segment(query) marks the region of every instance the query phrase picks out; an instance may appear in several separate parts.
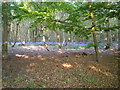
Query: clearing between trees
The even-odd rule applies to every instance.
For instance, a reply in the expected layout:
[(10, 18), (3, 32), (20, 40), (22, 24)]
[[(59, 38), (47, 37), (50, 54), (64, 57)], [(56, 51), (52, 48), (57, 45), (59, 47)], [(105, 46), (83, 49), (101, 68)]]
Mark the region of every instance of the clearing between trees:
[(92, 49), (58, 49), (58, 47), (54, 46), (50, 46), (48, 47), (50, 51), (48, 51), (43, 47), (45, 46), (17, 46), (13, 47), (9, 47), (9, 53), (8, 60), (3, 60), (2, 64), (3, 66), (2, 71), (3, 69), (3, 87), (6, 88), (28, 88), (26, 87), (33, 88), (117, 88), (118, 86), (118, 78), (117, 74), (118, 70), (118, 62), (119, 58), (118, 55), (119, 52), (114, 50), (105, 50), (101, 49), (99, 50), (100, 54), (100, 61), (96, 63), (95, 59), (94, 50)]

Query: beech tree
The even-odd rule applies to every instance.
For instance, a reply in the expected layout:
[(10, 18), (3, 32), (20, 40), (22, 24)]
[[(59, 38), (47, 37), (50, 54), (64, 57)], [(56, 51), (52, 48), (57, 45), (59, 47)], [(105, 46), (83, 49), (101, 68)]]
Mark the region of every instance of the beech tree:
[(2, 37), (2, 57), (3, 61), (5, 59), (7, 59), (8, 55), (8, 37), (9, 31), (9, 27), (8, 14), (10, 13), (6, 13), (6, 7), (8, 7), (9, 3), (7, 2), (2, 2), (2, 21), (3, 25), (1, 26), (3, 26)]
[[(96, 56), (96, 61), (98, 61), (98, 45), (99, 47), (97, 40), (96, 32), (101, 32), (101, 30), (108, 31), (116, 29), (118, 29), (118, 26), (110, 27), (111, 26), (105, 27), (110, 23), (105, 23), (105, 19), (108, 18), (110, 19), (114, 17), (119, 19), (118, 14), (119, 16), (119, 10), (117, 9), (113, 9), (115, 8), (119, 5), (115, 3), (96, 2), (74, 2), (70, 1), (72, 2), (19, 2), (13, 3), (9, 6), (5, 6), (3, 4), (3, 9), (6, 7), (7, 7), (8, 12), (11, 12), (12, 15), (9, 16), (9, 19), (14, 20), (16, 19), (20, 21), (25, 20), (29, 20), (30, 22), (31, 27), (33, 27), (37, 28), (36, 31), (32, 31), (35, 33), (32, 33), (34, 38), (38, 37), (39, 36), (43, 36), (43, 39), (45, 39), (45, 34), (37, 35), (38, 30), (44, 30), (43, 32), (47, 30), (52, 30), (56, 32), (57, 32), (57, 30), (66, 32), (67, 33), (73, 33), (77, 36), (79, 36), (84, 39), (88, 39), (90, 38), (92, 32), (93, 40), (93, 46), (95, 50)], [(3, 18), (4, 23), (4, 32), (7, 32), (8, 26), (6, 27), (5, 25), (9, 25), (5, 23), (9, 23), (7, 13), (3, 13), (3, 17), (7, 17), (5, 18)], [(7, 47), (7, 44), (3, 44), (3, 52), (6, 51), (5, 46)], [(61, 15), (61, 18), (56, 18), (56, 13), (61, 13), (61, 14), (57, 16), (60, 17)], [(6, 39), (4, 38), (3, 42), (6, 42), (7, 39)], [(109, 45), (109, 41), (107, 39), (107, 45)], [(7, 35), (5, 35), (3, 36), (7, 38), (8, 34), (8, 32)], [(41, 26), (45, 28), (44, 29), (40, 28)], [(60, 35), (58, 34), (57, 34), (58, 36)], [(60, 38), (59, 41), (60, 43)], [(104, 23), (104, 27), (103, 25)], [(107, 34), (106, 36), (108, 36)], [(108, 35), (108, 32), (107, 33)]]

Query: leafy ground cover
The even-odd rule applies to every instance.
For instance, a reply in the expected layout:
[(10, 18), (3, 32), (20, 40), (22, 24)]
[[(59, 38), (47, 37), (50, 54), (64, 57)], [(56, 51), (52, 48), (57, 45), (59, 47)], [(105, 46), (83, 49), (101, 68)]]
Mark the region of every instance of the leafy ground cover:
[[(110, 50), (100, 50), (100, 62), (96, 62), (95, 59), (94, 54), (94, 50), (92, 49), (58, 49), (57, 47), (53, 46), (49, 46), (50, 51), (48, 51), (42, 46), (23, 46), (19, 47), (15, 46), (17, 47), (9, 47), (9, 56), (8, 60), (4, 60), (3, 63), (3, 73), (2, 77), (3, 87), (14, 88), (114, 88), (118, 87), (118, 74), (117, 76), (118, 68), (118, 62), (119, 58), (117, 56), (119, 52), (118, 51)], [(84, 55), (83, 52), (87, 54), (88, 55)]]

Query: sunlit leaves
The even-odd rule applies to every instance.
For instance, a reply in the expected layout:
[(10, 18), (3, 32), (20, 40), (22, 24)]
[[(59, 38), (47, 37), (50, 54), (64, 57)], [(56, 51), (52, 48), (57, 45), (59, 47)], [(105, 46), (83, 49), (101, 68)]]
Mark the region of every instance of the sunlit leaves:
[[(31, 27), (35, 27), (40, 25), (40, 24), (44, 25), (44, 28), (52, 30), (56, 30), (58, 27), (60, 30), (64, 30), (66, 32), (72, 32), (76, 34), (77, 35), (82, 35), (87, 38), (91, 32), (91, 22), (90, 11), (89, 7), (88, 2), (13, 2), (15, 3), (11, 3), (9, 7), (6, 8), (7, 11), (11, 12), (11, 15), (9, 15), (10, 19), (11, 20), (18, 19), (19, 21), (24, 20), (25, 20), (29, 19), (30, 21)], [(94, 13), (96, 24), (96, 29), (97, 31), (102, 30), (107, 30), (106, 27), (102, 26), (102, 24), (108, 24), (104, 22), (106, 18), (112, 18), (114, 17), (119, 18), (119, 9), (116, 8), (119, 6), (118, 3), (106, 2), (93, 2), (92, 5), (92, 9)], [(114, 29), (119, 27), (117, 27), (111, 28), (108, 29), (111, 30), (116, 30)]]

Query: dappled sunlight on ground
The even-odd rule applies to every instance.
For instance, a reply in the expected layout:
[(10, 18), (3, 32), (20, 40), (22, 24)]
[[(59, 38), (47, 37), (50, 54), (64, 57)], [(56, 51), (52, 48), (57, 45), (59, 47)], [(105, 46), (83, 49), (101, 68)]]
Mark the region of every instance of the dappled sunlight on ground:
[(83, 56), (77, 55), (76, 54), (76, 58), (79, 58)]
[[(18, 54), (15, 54), (16, 57), (18, 57), (26, 59), (37, 60), (46, 60), (46, 58), (44, 58), (44, 57), (40, 55), (36, 56), (31, 56)], [(34, 58), (38, 57), (37, 58), (37, 59)]]
[(40, 49), (45, 50), (47, 49), (43, 46), (22, 46), (23, 49), (34, 50), (38, 50), (38, 48), (42, 48)]
[(99, 50), (100, 53), (104, 52), (104, 50)]
[(36, 57), (40, 60), (47, 60), (45, 58), (40, 55), (39, 55)]
[[(116, 87), (118, 86), (117, 84), (118, 80), (117, 73), (118, 68), (117, 63), (118, 60), (114, 57), (115, 58), (111, 58), (110, 55), (105, 56), (104, 54), (102, 55), (100, 55), (100, 62), (96, 62), (94, 59), (94, 51), (86, 49), (87, 50), (75, 49), (70, 50), (64, 49), (59, 49), (56, 47), (49, 47), (50, 49), (50, 51), (44, 50), (38, 46), (35, 46), (35, 49), (33, 49), (34, 47), (25, 47), (26, 48), (19, 47), (15, 47), (13, 48), (9, 47), (9, 56), (8, 60), (4, 60), (3, 63), (3, 76), (6, 77), (11, 77), (9, 78), (5, 79), (3, 83), (4, 87), (13, 87), (18, 88), (24, 85), (31, 83), (31, 81), (29, 82), (28, 83), (29, 79), (34, 79), (34, 84), (38, 85), (38, 88), (54, 88), (52, 87), (58, 88), (62, 88), (60, 87), (67, 88), (89, 88), (87, 87), (108, 88)], [(15, 81), (14, 77), (18, 77), (18, 75), (20, 76), (24, 76), (26, 77), (21, 80)], [(91, 79), (92, 77), (94, 80), (93, 82)], [(84, 53), (88, 54), (86, 55), (82, 54)], [(10, 81), (11, 79), (13, 82), (13, 83)], [(105, 52), (102, 53), (106, 53), (106, 50)], [(33, 87), (33, 82), (32, 85)]]
[(89, 65), (88, 67), (97, 72), (99, 72), (107, 76), (110, 76), (112, 74), (109, 72), (104, 72), (100, 69), (92, 65)]
[(35, 70), (31, 69), (26, 69), (26, 72), (33, 72)]
[(30, 63), (30, 65), (28, 66), (32, 67), (36, 65), (36, 63)]
[(22, 48), (27, 49), (32, 49), (29, 47), (22, 46)]
[(62, 54), (64, 52), (60, 49), (59, 48), (58, 53)]
[(72, 65), (68, 63), (66, 63), (62, 64), (63, 67), (68, 68), (72, 68), (73, 66)]
[(27, 59), (30, 57), (26, 55), (15, 54), (17, 55), (14, 56), (19, 57), (21, 57)]

